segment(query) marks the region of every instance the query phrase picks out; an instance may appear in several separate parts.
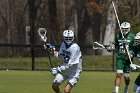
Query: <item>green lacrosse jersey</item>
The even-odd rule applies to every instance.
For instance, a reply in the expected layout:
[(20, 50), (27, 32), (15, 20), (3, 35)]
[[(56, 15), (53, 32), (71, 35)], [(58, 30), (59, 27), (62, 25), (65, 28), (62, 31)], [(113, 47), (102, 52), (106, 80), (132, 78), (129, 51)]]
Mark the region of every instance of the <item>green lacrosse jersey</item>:
[[(140, 46), (136, 46), (132, 45), (130, 47), (132, 50), (133, 56), (138, 58), (140, 61)], [(140, 85), (140, 74), (139, 74), (136, 79), (135, 82), (136, 85)]]
[(135, 57), (140, 58), (140, 46), (134, 46), (134, 44), (132, 45), (130, 45), (130, 49), (133, 51), (130, 52), (134, 55), (132, 56)]
[[(127, 46), (133, 45), (134, 41), (135, 34), (134, 34), (130, 32), (126, 35), (124, 36), (125, 40), (122, 38), (122, 34), (119, 32), (115, 34), (115, 42), (116, 56), (117, 59), (125, 60), (129, 60), (129, 58), (127, 54), (126, 53), (125, 44), (129, 45)], [(131, 51), (130, 47), (129, 50), (130, 51)]]

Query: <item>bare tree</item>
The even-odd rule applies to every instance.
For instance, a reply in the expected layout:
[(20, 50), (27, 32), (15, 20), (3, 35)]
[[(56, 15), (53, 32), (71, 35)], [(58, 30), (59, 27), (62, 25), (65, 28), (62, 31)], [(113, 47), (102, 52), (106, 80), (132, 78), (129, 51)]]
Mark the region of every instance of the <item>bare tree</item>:
[[(111, 4), (109, 0), (108, 0), (109, 2), (108, 1), (109, 5), (109, 6), (107, 10), (108, 10), (107, 21), (105, 33), (104, 37), (104, 41), (103, 44), (105, 45), (109, 45), (114, 41), (114, 37), (116, 28), (116, 18), (112, 3)], [(111, 53), (106, 51), (107, 50), (103, 50), (102, 55), (111, 55)], [(117, 6), (116, 2), (114, 2), (116, 6), (114, 7), (118, 7)]]

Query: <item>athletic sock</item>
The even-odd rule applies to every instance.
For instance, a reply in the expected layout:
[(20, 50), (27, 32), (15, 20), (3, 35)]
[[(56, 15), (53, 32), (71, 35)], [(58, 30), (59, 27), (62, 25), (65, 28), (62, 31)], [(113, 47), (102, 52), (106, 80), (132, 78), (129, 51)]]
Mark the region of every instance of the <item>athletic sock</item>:
[(125, 86), (124, 91), (124, 93), (128, 93), (128, 86)]
[(119, 88), (120, 87), (116, 86), (115, 87), (114, 93), (119, 93)]

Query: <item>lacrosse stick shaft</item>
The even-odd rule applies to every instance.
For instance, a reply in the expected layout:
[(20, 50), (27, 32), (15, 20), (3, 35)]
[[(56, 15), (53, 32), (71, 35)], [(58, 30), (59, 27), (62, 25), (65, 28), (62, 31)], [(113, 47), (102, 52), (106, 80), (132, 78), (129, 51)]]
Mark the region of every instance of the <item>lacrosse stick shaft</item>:
[(94, 44), (92, 46), (94, 50), (103, 49), (107, 49), (108, 46), (111, 46), (109, 45), (104, 45), (97, 42), (94, 42)]
[(113, 1), (113, 0), (112, 1), (113, 8), (116, 16), (116, 17), (119, 27), (119, 28), (121, 32), (122, 38), (124, 38), (124, 36), (121, 28), (119, 19), (117, 13), (114, 2)]
[(50, 54), (48, 49), (46, 49), (48, 57), (50, 64), (51, 68), (53, 68), (52, 62), (51, 59)]
[[(114, 2), (112, 1), (114, 0), (110, 1), (112, 2), (113, 7), (116, 17), (118, 23), (121, 33), (123, 40), (124, 38), (124, 36), (121, 28), (119, 19), (117, 13)], [(128, 56), (131, 64), (132, 64), (132, 62), (129, 50), (128, 49), (127, 45), (125, 45), (125, 48)]]
[(97, 42), (94, 42), (103, 48), (105, 48), (105, 46), (104, 45)]
[[(39, 36), (40, 36), (42, 41), (44, 42), (44, 47), (47, 41), (47, 37), (46, 36), (47, 30), (44, 28), (39, 28), (38, 31)], [(47, 52), (48, 57), (51, 68), (53, 68), (53, 66), (51, 60), (50, 54), (48, 48), (46, 47), (45, 49)]]
[[(94, 44), (92, 46), (94, 50), (103, 49), (105, 48), (103, 45), (97, 42), (94, 42)], [(96, 43), (96, 47), (95, 45)]]

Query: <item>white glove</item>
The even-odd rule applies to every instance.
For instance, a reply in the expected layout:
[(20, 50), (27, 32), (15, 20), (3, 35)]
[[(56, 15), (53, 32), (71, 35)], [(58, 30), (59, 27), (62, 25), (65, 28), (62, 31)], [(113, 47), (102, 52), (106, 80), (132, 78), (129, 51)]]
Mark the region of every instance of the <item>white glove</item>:
[(112, 45), (111, 45), (107, 47), (106, 48), (108, 52), (110, 52), (116, 49), (115, 48), (114, 44), (113, 43)]
[(55, 67), (50, 70), (53, 75), (55, 75), (59, 73), (61, 73), (61, 71), (59, 67)]
[(56, 51), (54, 51), (54, 56), (58, 58), (58, 52)]
[(137, 69), (137, 65), (133, 64), (130, 64), (130, 66), (132, 70), (136, 70)]
[(113, 51), (112, 50), (111, 46), (107, 47), (106, 46), (106, 50), (109, 52)]
[(56, 75), (58, 72), (57, 68), (53, 68), (50, 70), (53, 75)]
[(71, 66), (65, 63), (61, 64), (60, 67), (61, 71), (63, 71), (70, 67)]

